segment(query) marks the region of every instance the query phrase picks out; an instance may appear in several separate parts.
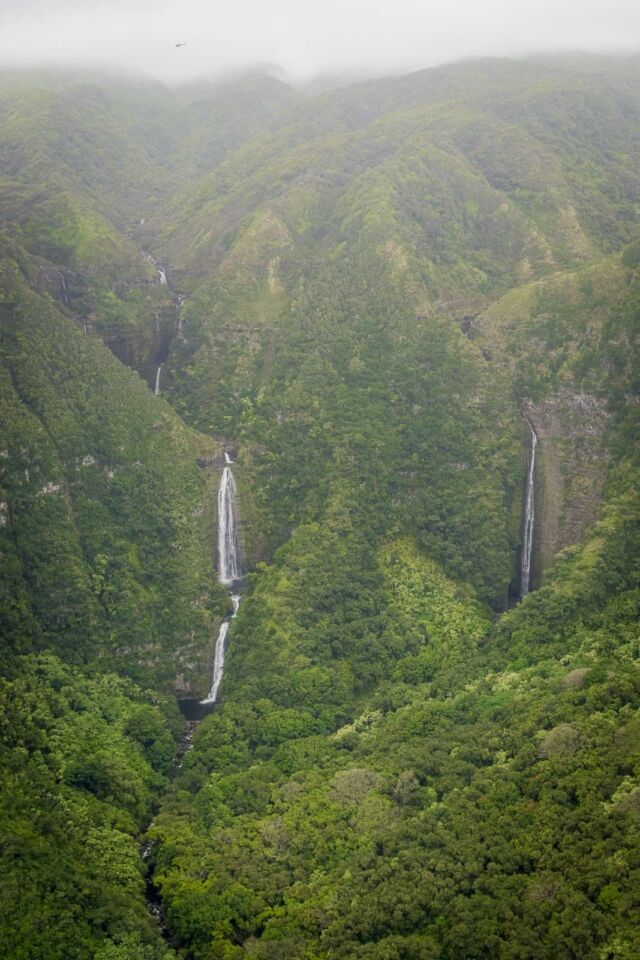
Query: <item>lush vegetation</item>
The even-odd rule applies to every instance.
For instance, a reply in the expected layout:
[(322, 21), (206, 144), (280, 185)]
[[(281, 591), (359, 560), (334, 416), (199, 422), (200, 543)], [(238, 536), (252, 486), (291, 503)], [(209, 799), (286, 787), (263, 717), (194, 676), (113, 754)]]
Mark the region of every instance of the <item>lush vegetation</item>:
[[(17, 960), (242, 960), (632, 960), (640, 951), (638, 916), (640, 786), (638, 332), (640, 325), (640, 104), (636, 60), (468, 63), (311, 95), (260, 75), (179, 90), (86, 76), (0, 77), (0, 538), (2, 845), (2, 954)], [(198, 726), (191, 751), (174, 763), (182, 725), (172, 695), (207, 691), (214, 633), (228, 605), (214, 572), (216, 461), (222, 440), (236, 447), (242, 546), (251, 573), (231, 635), (219, 707)], [(524, 416), (539, 436), (533, 593), (517, 607), (522, 485), (529, 431)], [(145, 907), (145, 871), (149, 864), (167, 928), (162, 931)], [(168, 267), (169, 285), (160, 284), (146, 250)], [(148, 390), (163, 362), (162, 397)]]
[(132, 682), (104, 672), (92, 679), (51, 655), (34, 655), (15, 661), (13, 677), (2, 681), (0, 696), (0, 749), (2, 766), (1, 819), (3, 866), (0, 882), (3, 906), (2, 939), (4, 956), (67, 960), (98, 956), (102, 960), (166, 960), (170, 955), (146, 909), (144, 898), (144, 871), (136, 838), (140, 825), (149, 820), (154, 797), (166, 782), (176, 749), (175, 736), (180, 726), (175, 703), (140, 690)]
[(1, 350), (3, 355), (1, 398), (3, 427), (2, 470), (2, 614), (8, 641), (2, 656), (46, 648), (76, 663), (100, 660), (106, 669), (116, 666), (137, 679), (170, 689), (179, 672), (205, 690), (215, 612), (225, 608), (214, 582), (212, 538), (200, 520), (207, 492), (207, 474), (196, 466), (197, 455), (212, 453), (212, 445), (185, 428), (161, 399), (153, 397), (137, 376), (117, 362), (98, 340), (84, 335), (51, 305), (28, 289), (15, 260), (4, 260), (3, 275)]
[[(637, 919), (638, 714), (640, 689), (637, 667), (638, 588), (621, 582), (610, 592), (600, 585), (606, 562), (590, 563), (593, 543), (559, 567), (548, 586), (505, 618), (495, 638), (480, 611), (406, 542), (387, 546), (381, 558), (389, 583), (394, 626), (384, 637), (397, 659), (383, 683), (354, 709), (348, 722), (327, 729), (326, 704), (332, 701), (319, 684), (305, 691), (304, 701), (294, 708), (289, 690), (271, 692), (272, 699), (255, 699), (252, 682), (231, 688), (230, 702), (205, 722), (151, 834), (162, 840), (156, 874), (167, 904), (168, 920), (193, 957), (459, 958), (530, 957), (542, 958), (633, 957), (639, 947)], [(621, 526), (627, 531), (624, 561), (637, 554), (638, 511), (629, 516), (628, 505), (599, 532), (610, 552), (617, 552)], [(579, 576), (590, 598), (577, 615), (565, 582)], [(551, 630), (562, 631), (562, 642), (549, 643)], [(393, 650), (399, 636), (409, 649)], [(259, 659), (255, 644), (248, 662)]]
[(181, 723), (171, 691), (207, 691), (210, 680), (211, 639), (226, 602), (214, 579), (211, 531), (203, 521), (211, 481), (195, 460), (212, 456), (214, 444), (184, 427), (165, 402), (153, 396), (139, 376), (120, 364), (96, 337), (84, 334), (46, 295), (29, 288), (37, 264), (20, 246), (4, 241), (0, 263), (0, 419), (2, 426), (0, 481), (0, 615), (2, 626), (0, 717), (3, 955), (36, 960), (96, 957), (114, 960), (162, 960), (171, 955), (145, 905), (145, 870), (139, 854), (139, 832), (148, 822), (171, 772)]

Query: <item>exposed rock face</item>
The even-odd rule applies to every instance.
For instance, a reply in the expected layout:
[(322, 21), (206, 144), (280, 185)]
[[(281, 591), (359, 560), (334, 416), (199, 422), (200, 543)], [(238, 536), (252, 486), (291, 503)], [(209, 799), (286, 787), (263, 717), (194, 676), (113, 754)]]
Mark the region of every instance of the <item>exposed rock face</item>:
[(523, 404), (523, 411), (534, 427), (539, 439), (536, 468), (536, 521), (534, 535), (532, 575), (533, 586), (538, 586), (546, 570), (559, 550), (569, 545), (580, 542), (586, 529), (597, 517), (605, 478), (608, 459), (604, 438), (607, 416), (603, 403), (594, 396), (564, 389), (535, 404), (529, 400)]
[(183, 673), (177, 673), (174, 683), (174, 692), (178, 695), (188, 695), (192, 693), (192, 687), (190, 682), (186, 680)]
[(221, 447), (213, 456), (204, 458), (202, 457), (196, 460), (197, 465), (202, 469), (213, 468), (223, 468), (227, 462), (227, 455), (234, 464), (238, 455), (237, 445), (227, 442), (223, 442)]

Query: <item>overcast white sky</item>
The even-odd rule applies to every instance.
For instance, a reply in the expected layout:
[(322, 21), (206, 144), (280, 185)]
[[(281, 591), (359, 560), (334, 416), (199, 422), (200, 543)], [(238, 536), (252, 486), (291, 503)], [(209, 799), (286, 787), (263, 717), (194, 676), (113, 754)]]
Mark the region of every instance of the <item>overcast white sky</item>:
[[(45, 63), (118, 67), (149, 73), (170, 83), (264, 62), (278, 64), (293, 76), (303, 80), (320, 72), (350, 70), (372, 73), (405, 71), (475, 55), (517, 55), (536, 50), (581, 49), (606, 52), (640, 50), (640, 0), (401, 0), (179, 0), (0, 0), (0, 66), (10, 67)], [(187, 46), (175, 49), (176, 41), (186, 41)]]

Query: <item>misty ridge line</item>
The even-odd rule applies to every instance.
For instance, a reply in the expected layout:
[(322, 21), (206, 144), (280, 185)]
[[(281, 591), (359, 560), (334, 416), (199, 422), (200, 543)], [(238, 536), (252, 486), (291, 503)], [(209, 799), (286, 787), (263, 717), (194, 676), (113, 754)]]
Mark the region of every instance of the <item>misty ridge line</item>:
[[(568, 67), (589, 73), (618, 68), (625, 69), (635, 66), (640, 58), (640, 40), (626, 38), (627, 42), (604, 43), (590, 46), (571, 43), (556, 45), (516, 45), (504, 50), (474, 50), (418, 56), (410, 59), (376, 63), (351, 58), (340, 64), (326, 63), (294, 66), (286, 58), (252, 57), (229, 63), (209, 56), (177, 66), (170, 61), (190, 56), (185, 51), (194, 44), (192, 39), (168, 44), (162, 46), (162, 56), (167, 58), (164, 67), (148, 64), (134, 53), (123, 63), (117, 57), (92, 55), (79, 59), (65, 53), (64, 48), (46, 55), (22, 59), (4, 48), (0, 38), (0, 80), (38, 77), (46, 83), (75, 78), (79, 82), (87, 79), (100, 80), (105, 83), (145, 83), (166, 91), (184, 93), (223, 88), (245, 81), (266, 79), (279, 82), (301, 95), (310, 96), (370, 83), (414, 78), (418, 75), (484, 62), (515, 62), (561, 69)], [(637, 30), (629, 36), (640, 36), (640, 16)]]
[(417, 3), (413, 0), (363, 5), (361, 0), (330, 0), (321, 4), (315, 0), (275, 0), (267, 6), (251, 0), (214, 8), (205, 0), (183, 0), (179, 8), (168, 0), (86, 0), (80, 5), (69, 0), (3, 0), (0, 10), (0, 62), (9, 67), (52, 65), (92, 68), (97, 66), (143, 74), (173, 83), (241, 70), (262, 64), (277, 64), (293, 82), (312, 82), (319, 77), (341, 77), (344, 81), (398, 74), (483, 56), (523, 58), (533, 51), (550, 51), (559, 56), (578, 49), (597, 54), (637, 51), (640, 32), (640, 9), (634, 0), (617, 0), (614, 11), (598, 0), (539, 0), (535, 7), (520, 0), (459, 0), (451, 4)]

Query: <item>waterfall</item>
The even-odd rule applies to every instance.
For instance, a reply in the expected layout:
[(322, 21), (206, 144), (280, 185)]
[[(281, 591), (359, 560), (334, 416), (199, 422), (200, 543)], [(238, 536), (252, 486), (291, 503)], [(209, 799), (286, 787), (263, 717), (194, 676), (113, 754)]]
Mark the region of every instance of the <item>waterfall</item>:
[(57, 276), (57, 299), (63, 303), (69, 309), (69, 302), (67, 289), (65, 275), (60, 271)]
[(237, 534), (235, 502), (236, 498), (236, 488), (233, 474), (229, 466), (230, 460), (225, 452), (227, 464), (224, 468), (218, 492), (218, 543), (219, 577), (221, 583), (228, 586), (241, 577)]
[(156, 377), (155, 381), (154, 394), (159, 396), (160, 392), (160, 388), (162, 364), (160, 364), (157, 369)]
[[(220, 582), (226, 586), (230, 586), (241, 578), (241, 569), (237, 536), (236, 499), (236, 490), (234, 477), (229, 465), (234, 463), (225, 450), (225, 463), (218, 492), (218, 573)], [(230, 596), (233, 610), (231, 617), (224, 620), (220, 626), (215, 646), (212, 685), (208, 695), (201, 703), (206, 704), (215, 703), (223, 674), (227, 636), (231, 622), (237, 614), (242, 596), (233, 592)]]
[(148, 262), (153, 265), (155, 269), (161, 285), (168, 285), (168, 283), (166, 275), (166, 271), (160, 267), (154, 257), (150, 253), (145, 253), (145, 257)]
[(536, 450), (538, 439), (533, 426), (529, 423), (531, 438), (524, 506), (524, 517), (521, 568), (520, 594), (523, 599), (529, 592), (535, 515), (535, 487), (534, 483), (535, 471)]
[(233, 606), (233, 612), (232, 616), (221, 624), (215, 646), (213, 674), (213, 679), (211, 688), (208, 695), (202, 703), (216, 703), (218, 690), (223, 676), (224, 663), (226, 648), (226, 639), (231, 621), (237, 614), (241, 598), (239, 594), (232, 594), (231, 599)]

